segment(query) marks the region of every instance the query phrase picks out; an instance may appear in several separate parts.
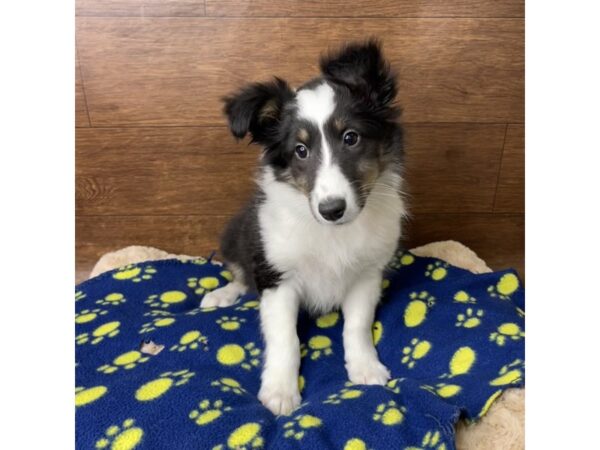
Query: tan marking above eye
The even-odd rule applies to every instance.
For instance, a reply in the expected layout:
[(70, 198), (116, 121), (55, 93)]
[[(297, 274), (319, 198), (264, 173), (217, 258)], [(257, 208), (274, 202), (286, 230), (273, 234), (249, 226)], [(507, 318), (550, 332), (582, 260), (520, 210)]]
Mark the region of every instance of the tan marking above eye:
[(342, 133), (345, 129), (345, 125), (343, 120), (339, 118), (336, 118), (334, 121), (334, 126), (338, 132)]
[(300, 129), (298, 132), (298, 140), (302, 142), (308, 142), (310, 136), (308, 131), (305, 129)]

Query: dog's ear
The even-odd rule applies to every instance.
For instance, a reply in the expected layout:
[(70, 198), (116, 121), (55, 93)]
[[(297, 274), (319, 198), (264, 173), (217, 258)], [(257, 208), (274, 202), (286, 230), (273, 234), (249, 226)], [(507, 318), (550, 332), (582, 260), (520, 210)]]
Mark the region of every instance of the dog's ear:
[(225, 104), (224, 111), (227, 116), (232, 134), (240, 139), (250, 133), (252, 137), (252, 142), (268, 145), (278, 138), (278, 125), (280, 121), (285, 103), (293, 98), (295, 94), (284, 80), (276, 78), (272, 81), (267, 83), (256, 83), (248, 85), (233, 95), (223, 99)]
[(391, 71), (389, 65), (383, 56), (380, 43), (375, 39), (371, 39), (363, 43), (350, 43), (337, 52), (321, 58), (320, 67), (324, 76), (333, 82), (347, 86), (354, 94), (360, 96), (373, 107), (377, 109), (388, 107), (395, 98), (397, 91), (395, 75)]

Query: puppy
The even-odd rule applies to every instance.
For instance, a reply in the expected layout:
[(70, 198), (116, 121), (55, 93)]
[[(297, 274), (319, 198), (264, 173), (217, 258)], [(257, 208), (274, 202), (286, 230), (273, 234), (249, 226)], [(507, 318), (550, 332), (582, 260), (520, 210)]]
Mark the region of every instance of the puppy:
[(398, 246), (405, 207), (401, 196), (403, 147), (401, 126), (397, 123), (400, 111), (393, 103), (396, 93), (396, 79), (382, 55), (379, 43), (372, 41), (352, 44), (320, 60), (321, 75), (295, 90), (281, 79), (249, 85), (225, 100), (225, 110), (232, 134), (239, 139), (251, 134), (252, 141), (263, 148), (257, 179), (258, 188), (248, 205), (229, 223), (222, 240), (222, 254), (235, 278), (231, 283), (205, 296), (200, 307), (229, 306), (250, 289), (260, 293), (260, 319), (266, 346), (259, 399), (274, 415), (289, 414), (301, 403), (298, 382), (300, 351), (296, 327), (299, 308), (303, 307), (316, 314), (341, 308), (344, 319), (343, 338), (346, 368), (350, 381), (357, 384), (386, 384), (391, 374), (379, 360), (372, 339), (371, 328), (382, 285), (382, 272)]

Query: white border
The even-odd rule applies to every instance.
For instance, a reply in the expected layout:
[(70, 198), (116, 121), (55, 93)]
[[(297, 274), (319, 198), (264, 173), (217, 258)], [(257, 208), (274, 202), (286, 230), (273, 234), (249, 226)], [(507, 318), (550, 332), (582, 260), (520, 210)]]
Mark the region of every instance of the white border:
[(0, 300), (1, 394), (2, 427), (0, 447), (8, 449), (74, 448), (74, 298), (74, 73), (74, 5), (68, 1), (10, 1), (3, 3), (0, 18), (0, 41), (2, 48), (0, 134), (2, 138), (0, 153), (0, 191), (2, 258)]

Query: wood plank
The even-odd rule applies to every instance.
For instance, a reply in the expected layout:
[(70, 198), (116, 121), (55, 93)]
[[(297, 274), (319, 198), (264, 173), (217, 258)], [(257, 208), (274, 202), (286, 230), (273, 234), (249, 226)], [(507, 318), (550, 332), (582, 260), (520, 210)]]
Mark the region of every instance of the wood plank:
[(76, 82), (75, 87), (75, 127), (90, 127), (89, 117), (87, 109), (83, 87), (83, 80), (82, 82), (80, 67), (78, 58), (76, 58), (75, 77)]
[(357, 17), (508, 17), (524, 17), (524, 2), (520, 0), (506, 0), (502, 1), (482, 0), (462, 0), (458, 1), (432, 0), (353, 0), (350, 5), (346, 0), (321, 1), (317, 0), (280, 0), (276, 1), (268, 0), (206, 0), (207, 16), (235, 16), (258, 17), (262, 16), (319, 17), (338, 17), (342, 16)]
[(173, 17), (186, 17), (205, 16), (205, 10), (204, 0), (76, 0), (76, 16), (87, 16), (108, 17), (112, 16), (135, 17), (158, 17), (162, 16)]
[(509, 124), (508, 126), (502, 161), (500, 174), (495, 202), (494, 211), (501, 212), (525, 212), (525, 129), (524, 125)]
[[(226, 215), (234, 213), (250, 195), (259, 149), (244, 142), (237, 143), (225, 127), (149, 127), (137, 128), (78, 129), (76, 135), (76, 208), (79, 215), (171, 214), (176, 215), (189, 214)], [(505, 129), (504, 125), (440, 124), (407, 124), (406, 129), (406, 172), (409, 209), (413, 212), (464, 212), (469, 211), (492, 212), (493, 203)]]
[(492, 269), (499, 270), (511, 267), (515, 268), (521, 276), (525, 277), (525, 219), (523, 214), (506, 215), (502, 214), (416, 214), (407, 223), (405, 230), (406, 240), (405, 244), (406, 248), (411, 248), (431, 242), (445, 240), (456, 240), (469, 247), (485, 260)]
[(440, 124), (407, 124), (405, 144), (406, 154), (406, 165), (405, 174), (407, 182), (408, 202), (409, 210), (414, 213), (427, 212), (492, 212), (497, 179), (506, 125)]
[(144, 18), (100, 18), (80, 17), (77, 22), (77, 38), (91, 119), (95, 126), (129, 125), (220, 125), (224, 123), (220, 98), (247, 81), (267, 79), (276, 74), (297, 85), (316, 75), (318, 55), (324, 50), (360, 36), (382, 35), (386, 52), (393, 65), (400, 71), (400, 102), (405, 110), (405, 122), (452, 122), (519, 123), (523, 121), (524, 23), (523, 19), (284, 19)]
[(246, 148), (245, 144), (237, 144), (226, 128), (178, 128), (152, 129), (138, 128), (121, 130), (96, 129), (78, 130), (76, 137), (76, 209), (78, 214), (87, 215), (110, 214), (199, 214), (214, 215), (234, 213), (251, 193), (254, 185), (252, 179), (259, 153), (259, 148)]
[[(105, 253), (133, 244), (154, 246), (170, 252), (194, 255), (206, 255), (218, 247), (219, 237), (229, 216), (215, 216), (211, 217), (186, 215), (182, 216), (120, 216), (76, 217), (76, 261), (78, 282), (85, 278), (99, 257)], [(460, 214), (421, 214), (416, 216), (408, 223), (405, 231), (408, 237), (405, 246), (409, 248), (438, 240), (455, 239), (470, 247), (494, 269), (498, 270), (514, 266), (524, 278), (524, 215)]]

